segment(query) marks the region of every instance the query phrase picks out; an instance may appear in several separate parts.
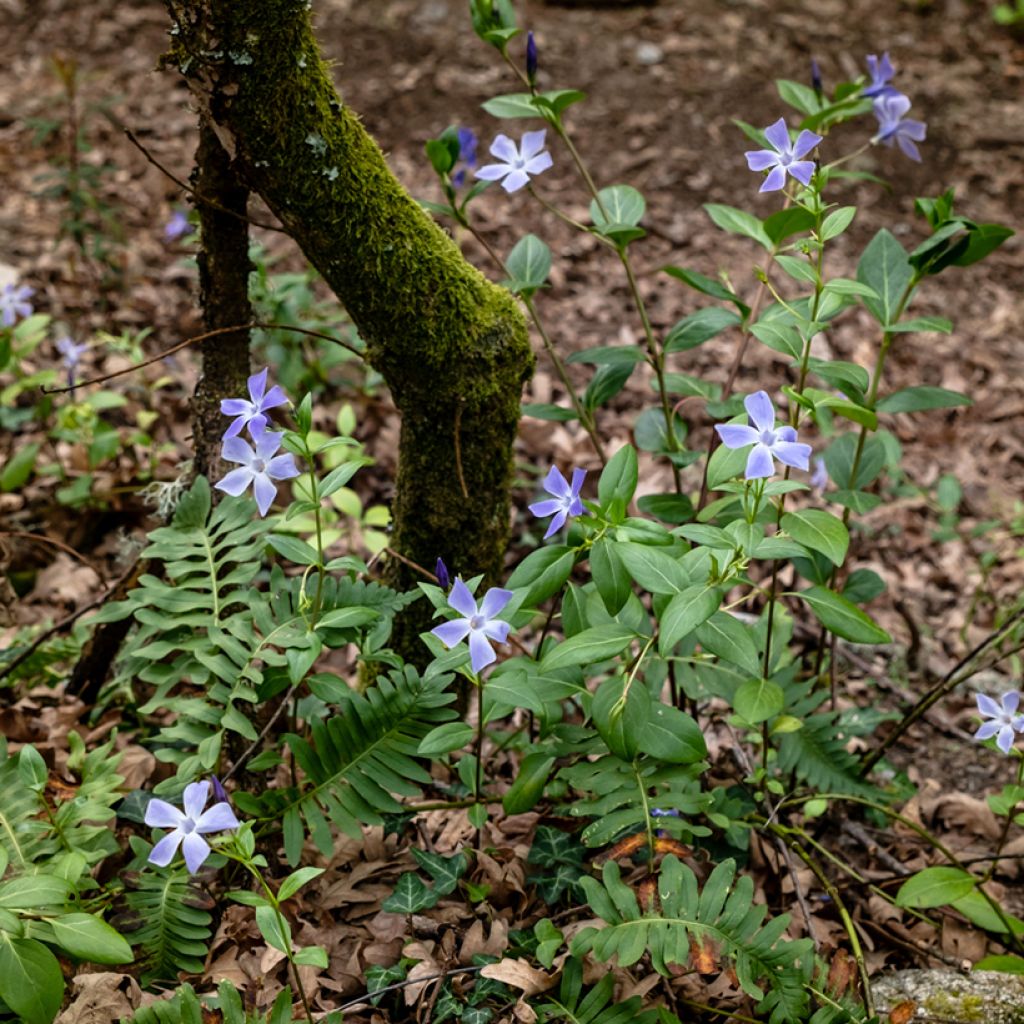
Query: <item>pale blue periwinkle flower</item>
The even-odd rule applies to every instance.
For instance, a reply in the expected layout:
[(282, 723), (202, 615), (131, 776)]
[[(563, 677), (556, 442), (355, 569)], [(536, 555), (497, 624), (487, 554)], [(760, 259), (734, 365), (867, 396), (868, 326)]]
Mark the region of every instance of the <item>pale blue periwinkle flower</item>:
[(875, 54), (867, 55), (866, 60), (871, 80), (869, 84), (865, 86), (862, 92), (862, 96), (870, 98), (880, 96), (886, 93), (897, 91), (887, 84), (894, 76), (895, 70), (891, 62), (888, 52), (884, 52), (880, 60)]
[(809, 484), (813, 491), (822, 494), (827, 487), (830, 479), (828, 473), (825, 460), (822, 456), (817, 456), (814, 460), (814, 468), (811, 476), (809, 480)]
[(781, 190), (784, 186), (787, 173), (807, 187), (815, 170), (814, 161), (802, 159), (822, 141), (822, 137), (806, 129), (800, 132), (795, 142), (791, 141), (784, 117), (780, 119), (765, 129), (765, 135), (772, 148), (745, 152), (749, 169), (756, 171), (770, 170), (759, 191), (764, 192)]
[(529, 183), (531, 177), (549, 169), (553, 163), (551, 156), (544, 150), (546, 129), (524, 133), (520, 146), (504, 134), (499, 134), (490, 147), (490, 152), (499, 162), (481, 167), (473, 174), (476, 178), (487, 181), (500, 181), (506, 192), (513, 193)]
[(277, 385), (266, 391), (268, 368), (264, 368), (261, 372), (248, 377), (248, 388), (251, 401), (243, 399), (229, 399), (221, 401), (221, 412), (225, 415), (237, 417), (230, 425), (223, 436), (223, 441), (236, 436), (247, 426), (254, 437), (266, 429), (268, 422), (265, 412), (271, 409), (289, 403), (284, 391)]
[(497, 659), (490, 642), (504, 643), (510, 629), (509, 623), (496, 617), (512, 597), (512, 591), (494, 587), (487, 591), (479, 607), (461, 578), (457, 578), (448, 597), (449, 606), (461, 616), (440, 625), (431, 630), (449, 650), (468, 637), (472, 671), (478, 674)]
[(240, 468), (231, 471), (214, 486), (232, 496), (240, 496), (251, 484), (261, 517), (265, 516), (276, 496), (277, 490), (275, 482), (296, 477), (300, 474), (291, 453), (276, 455), (283, 438), (283, 433), (262, 432), (253, 436), (255, 450), (241, 437), (230, 437), (225, 440), (222, 449), (222, 458), (226, 461), (240, 463)]
[(732, 424), (718, 424), (715, 428), (725, 446), (731, 449), (737, 449), (752, 445), (745, 471), (745, 477), (749, 480), (769, 477), (775, 472), (774, 459), (794, 468), (807, 470), (812, 449), (810, 445), (797, 442), (797, 432), (791, 425), (776, 426), (774, 407), (768, 394), (762, 390), (747, 396), (743, 402), (752, 425)]
[(891, 148), (895, 142), (908, 157), (920, 163), (921, 157), (915, 143), (923, 141), (926, 136), (926, 126), (924, 122), (904, 117), (911, 107), (911, 100), (903, 94), (893, 91), (878, 96), (874, 101), (874, 113), (879, 122), (879, 128), (872, 141), (881, 142)]
[(984, 721), (975, 734), (975, 740), (983, 741), (996, 736), (996, 745), (1005, 754), (1009, 754), (1014, 742), (1016, 732), (1024, 732), (1024, 716), (1018, 712), (1021, 696), (1019, 691), (1014, 690), (1003, 694), (998, 702), (984, 694), (976, 694), (978, 713), (989, 721)]
[(61, 355), (61, 361), (67, 372), (68, 386), (74, 386), (77, 368), (81, 358), (88, 348), (87, 343), (76, 344), (70, 336), (65, 335), (58, 339), (55, 344), (56, 349)]
[(12, 282), (7, 284), (0, 293), (0, 321), (4, 327), (12, 327), (19, 318), (28, 318), (33, 312), (33, 308), (29, 300), (34, 293), (34, 289), (26, 285), (19, 286)]
[(189, 233), (192, 229), (191, 225), (186, 214), (179, 210), (173, 212), (171, 217), (164, 228), (164, 237), (166, 241), (174, 241)]
[(148, 826), (171, 830), (154, 847), (148, 858), (149, 862), (160, 867), (168, 866), (180, 845), (189, 874), (196, 874), (212, 850), (202, 835), (236, 829), (240, 824), (227, 801), (221, 801), (204, 811), (209, 796), (210, 782), (202, 781), (186, 786), (183, 797), (184, 812), (162, 799), (154, 798), (147, 804), (144, 821)]
[(580, 491), (586, 475), (586, 470), (578, 469), (573, 470), (571, 486), (557, 467), (552, 466), (545, 479), (543, 489), (553, 497), (529, 505), (529, 510), (538, 518), (553, 517), (544, 536), (545, 540), (562, 528), (568, 518), (583, 514), (585, 509), (580, 496)]
[(455, 188), (461, 188), (465, 183), (467, 173), (476, 167), (478, 139), (472, 129), (460, 126), (457, 130), (457, 136), (459, 144), (459, 156), (456, 164), (456, 168), (451, 176), (452, 183)]

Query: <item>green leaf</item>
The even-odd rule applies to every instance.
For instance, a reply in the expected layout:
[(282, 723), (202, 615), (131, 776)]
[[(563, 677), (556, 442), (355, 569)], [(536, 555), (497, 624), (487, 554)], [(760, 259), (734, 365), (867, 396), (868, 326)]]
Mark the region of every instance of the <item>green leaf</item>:
[(803, 347), (803, 342), (797, 329), (790, 324), (774, 320), (763, 319), (750, 326), (751, 333), (760, 341), (773, 350), (797, 359), (801, 358)]
[(697, 628), (696, 637), (703, 649), (737, 666), (750, 676), (758, 676), (761, 671), (761, 660), (750, 629), (730, 613), (719, 610)]
[(638, 482), (638, 464), (636, 451), (630, 445), (625, 445), (616, 452), (603, 469), (598, 485), (598, 497), (600, 505), (606, 510), (614, 500), (621, 501), (623, 508), (629, 504)]
[(644, 410), (638, 418), (634, 426), (634, 440), (637, 448), (644, 451), (663, 454), (674, 454), (684, 448), (687, 427), (683, 419), (676, 414), (671, 415), (676, 444), (674, 449), (668, 444), (668, 433), (663, 409), (657, 405)]
[(574, 549), (566, 545), (552, 545), (532, 551), (516, 568), (505, 583), (506, 587), (513, 590), (526, 588), (526, 593), (520, 603), (520, 607), (535, 607), (561, 589), (570, 574), (575, 563), (576, 555)]
[(659, 650), (661, 654), (667, 656), (678, 642), (693, 631), (719, 609), (722, 594), (718, 588), (705, 584), (691, 585), (672, 598), (660, 617)]
[(886, 329), (887, 333), (935, 332), (933, 333), (951, 334), (953, 327), (952, 322), (946, 318), (934, 316), (927, 316), (903, 321), (887, 325)]
[(296, 537), (285, 535), (269, 534), (265, 540), (280, 554), (291, 561), (299, 565), (317, 565), (320, 560), (316, 550), (308, 543)]
[(960, 393), (939, 387), (917, 386), (892, 393), (879, 401), (876, 407), (879, 412), (888, 413), (905, 413), (973, 405), (972, 399)]
[(895, 320), (906, 290), (915, 275), (906, 251), (891, 232), (883, 228), (875, 236), (864, 251), (857, 267), (857, 279), (872, 288), (879, 298), (864, 297), (864, 304), (880, 324), (887, 327)]
[(861, 282), (839, 277), (831, 279), (825, 283), (824, 291), (833, 293), (840, 296), (860, 296), (878, 300), (879, 297), (873, 288)]
[(755, 725), (765, 721), (781, 712), (785, 705), (785, 695), (782, 687), (770, 680), (755, 678), (746, 681), (737, 689), (733, 699), (733, 707), (736, 713), (750, 724)]
[(695, 511), (692, 501), (689, 497), (672, 493), (644, 495), (638, 499), (637, 504), (638, 508), (649, 515), (673, 525), (686, 523), (693, 519)]
[(923, 869), (907, 880), (900, 888), (896, 897), (897, 906), (924, 909), (948, 905), (972, 892), (977, 884), (977, 879), (967, 871), (961, 868), (940, 866)]
[(785, 254), (779, 254), (774, 258), (787, 274), (796, 280), (817, 284), (817, 272), (807, 259)]
[(261, 934), (270, 946), (282, 952), (288, 953), (291, 949), (291, 928), (286, 919), (278, 915), (271, 906), (257, 906), (254, 911), (256, 922)]
[(871, 620), (868, 616), (849, 601), (832, 591), (820, 586), (816, 586), (799, 592), (798, 596), (804, 599), (820, 622), (829, 630), (839, 636), (852, 642), (869, 644), (890, 643), (892, 639), (888, 633)]
[[(792, 235), (809, 231), (814, 227), (816, 220), (813, 214), (805, 208), (794, 206), (780, 210), (766, 218), (763, 222), (764, 229), (773, 243), (777, 244)], [(757, 144), (764, 147), (765, 143), (762, 141)]]
[[(662, 271), (682, 281), (690, 287), (702, 293), (734, 304), (744, 316), (749, 312), (749, 307), (733, 292), (723, 284), (696, 271), (672, 265), (662, 267)], [(767, 220), (764, 225), (767, 229)]]
[(605, 608), (610, 615), (616, 615), (622, 609), (632, 592), (632, 583), (628, 572), (619, 555), (618, 546), (605, 537), (594, 543), (590, 550), (590, 565), (592, 577)]
[(412, 852), (420, 867), (427, 871), (434, 883), (434, 891), (439, 895), (446, 895), (456, 890), (459, 881), (465, 873), (469, 863), (466, 854), (460, 852), (450, 856), (443, 856), (433, 852), (420, 849), (414, 846)]
[(548, 403), (522, 403), (521, 408), (522, 416), (549, 421), (564, 422), (570, 422), (578, 418), (574, 409), (563, 407)]
[(588, 665), (605, 660), (618, 654), (636, 637), (636, 633), (629, 627), (616, 623), (603, 626), (589, 628), (558, 644), (543, 658), (540, 668), (543, 674), (550, 674), (558, 669), (578, 665)]
[(536, 118), (543, 117), (545, 107), (559, 115), (569, 106), (585, 98), (585, 93), (575, 90), (556, 90), (540, 93), (537, 98), (528, 93), (507, 94), (493, 98), (482, 104), (483, 109), (493, 116), (500, 118)]
[(1001, 245), (1016, 232), (1002, 225), (993, 223), (973, 224), (970, 231), (967, 249), (953, 262), (958, 266), (968, 266), (982, 259)]
[(802, 114), (811, 115), (821, 110), (823, 103), (814, 89), (802, 83), (786, 79), (778, 79), (775, 84), (780, 97), (784, 102), (793, 107)]
[(657, 702), (651, 702), (646, 723), (642, 728), (643, 752), (661, 761), (671, 764), (690, 764), (702, 760), (707, 754), (707, 747), (699, 725), (690, 715), (675, 707)]
[(471, 726), (463, 722), (448, 722), (437, 727), (426, 734), (418, 744), (417, 752), (420, 756), (433, 757), (466, 747), (473, 740), (474, 732)]
[(305, 867), (297, 870), (288, 875), (281, 884), (277, 896), (279, 902), (291, 897), (310, 881), (322, 874), (325, 869), (316, 867)]
[(616, 225), (631, 227), (638, 225), (646, 210), (646, 203), (641, 193), (630, 185), (614, 185), (600, 190), (597, 198), (590, 202), (590, 214), (593, 225), (602, 233), (609, 227)]
[(326, 950), (322, 947), (314, 945), (302, 948), (294, 952), (293, 959), (296, 964), (309, 966), (321, 969), (327, 969), (329, 966), (329, 958)]
[(10, 492), (23, 487), (31, 475), (41, 443), (37, 442), (31, 442), (20, 449), (7, 462), (0, 474), (0, 491)]
[(665, 339), (665, 353), (689, 350), (702, 344), (726, 329), (742, 322), (739, 314), (732, 310), (719, 307), (709, 307), (697, 311), (683, 318), (672, 327)]
[(849, 532), (840, 519), (825, 511), (813, 509), (784, 514), (780, 524), (781, 528), (794, 539), (805, 546), (824, 555), (836, 566), (842, 565), (845, 560), (849, 545)]
[(384, 900), (381, 905), (382, 910), (390, 913), (405, 914), (412, 914), (431, 907), (437, 903), (438, 895), (426, 886), (422, 879), (414, 873), (408, 871), (399, 877), (393, 893)]
[(544, 752), (536, 751), (526, 755), (521, 762), (515, 782), (504, 795), (502, 799), (503, 808), (507, 814), (518, 814), (531, 810), (542, 795), (555, 762), (555, 757)]
[(544, 285), (550, 272), (552, 261), (551, 252), (548, 246), (534, 234), (528, 234), (519, 240), (508, 255), (507, 266), (511, 279), (507, 284), (511, 291), (529, 296)]
[(823, 222), (819, 238), (824, 242), (836, 237), (844, 232), (849, 226), (856, 214), (856, 207), (848, 206), (838, 208), (828, 215)]
[(101, 964), (132, 963), (133, 955), (130, 945), (115, 929), (98, 917), (85, 913), (69, 913), (50, 920), (57, 945), (79, 959)]
[(630, 377), (635, 364), (623, 364), (605, 365), (600, 366), (592, 378), (582, 398), (584, 408), (591, 411), (602, 406), (621, 391)]
[(645, 740), (646, 727), (652, 710), (652, 701), (650, 695), (642, 683), (635, 682), (627, 687), (626, 679), (616, 675), (603, 681), (594, 696), (592, 704), (592, 713), (594, 725), (612, 753), (624, 761), (633, 761)]
[(51, 1024), (61, 1006), (65, 985), (61, 968), (55, 956), (41, 943), (32, 939), (14, 938), (0, 930), (0, 999), (26, 1024)]
[(315, 626), (319, 629), (343, 629), (357, 627), (368, 624), (379, 618), (380, 613), (375, 608), (355, 606), (353, 607), (339, 608), (326, 612), (319, 620)]
[(35, 910), (64, 905), (69, 898), (73, 887), (66, 879), (42, 874), (18, 877), (0, 884), (0, 908), (7, 909)]
[(615, 550), (632, 579), (651, 594), (677, 594), (690, 585), (689, 577), (676, 558), (661, 548), (628, 542), (615, 544)]
[(739, 234), (757, 241), (763, 248), (769, 251), (773, 248), (773, 244), (759, 219), (750, 213), (730, 206), (719, 204), (704, 204), (704, 209), (715, 224), (722, 229), (730, 233)]
[(580, 363), (599, 365), (637, 364), (644, 361), (645, 357), (643, 350), (638, 347), (630, 345), (619, 345), (615, 346), (602, 346), (578, 351), (570, 354), (564, 361), (569, 364)]
[(992, 971), (1018, 975), (1024, 975), (1024, 958), (1014, 955), (988, 955), (973, 965), (973, 970)]

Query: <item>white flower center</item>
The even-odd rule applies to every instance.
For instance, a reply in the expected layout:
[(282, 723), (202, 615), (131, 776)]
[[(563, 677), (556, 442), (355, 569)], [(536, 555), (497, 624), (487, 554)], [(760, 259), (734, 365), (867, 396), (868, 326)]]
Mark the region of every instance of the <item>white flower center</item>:
[(476, 614), (469, 619), (470, 630), (478, 630), (482, 629), (486, 621), (484, 617), (480, 614)]
[(266, 472), (266, 461), (257, 457), (253, 462), (251, 467), (254, 472), (261, 474)]
[(525, 167), (526, 161), (523, 157), (519, 156), (513, 161), (512, 165), (515, 170), (520, 170)]
[(180, 826), (180, 831), (187, 835), (193, 832), (196, 827), (195, 822), (190, 818), (186, 818), (184, 822)]
[(774, 431), (770, 430), (764, 430), (760, 436), (760, 443), (761, 443), (770, 448), (776, 443), (776, 435)]

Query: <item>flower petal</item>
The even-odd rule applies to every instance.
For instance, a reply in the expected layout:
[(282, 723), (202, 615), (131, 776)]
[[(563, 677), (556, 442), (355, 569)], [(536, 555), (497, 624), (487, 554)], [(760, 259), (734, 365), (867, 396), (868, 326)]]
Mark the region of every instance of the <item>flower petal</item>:
[(494, 619), (486, 623), (482, 629), (483, 633), (489, 638), (499, 643), (504, 643), (511, 628), (509, 623), (503, 620)]
[(253, 472), (247, 467), (241, 467), (230, 472), (223, 478), (215, 484), (216, 488), (232, 496), (240, 496), (250, 485), (254, 476)]
[(262, 371), (250, 376), (247, 383), (250, 396), (254, 406), (258, 409), (265, 393), (267, 380), (269, 371), (269, 367), (265, 367)]
[(583, 483), (587, 474), (587, 470), (577, 468), (573, 470), (571, 489), (571, 494), (575, 497), (579, 496)]
[(738, 449), (757, 442), (759, 434), (753, 427), (745, 424), (716, 424), (715, 429), (724, 445), (731, 449)]
[(487, 666), (495, 661), (497, 656), (483, 632), (478, 629), (470, 632), (469, 645), (472, 670), (476, 673), (480, 672)]
[(774, 191), (780, 190), (784, 188), (786, 176), (785, 171), (781, 165), (777, 165), (767, 176), (759, 189), (759, 193)]
[(261, 516), (265, 516), (276, 498), (277, 494), (277, 488), (265, 472), (254, 474), (253, 493)]
[(186, 820), (186, 816), (175, 806), (159, 798), (152, 798), (146, 808), (144, 819), (145, 824), (152, 827), (166, 828), (177, 828), (182, 822)]
[(811, 131), (806, 129), (801, 131), (793, 146), (793, 155), (798, 160), (802, 158), (822, 142), (822, 137)]
[(903, 153), (911, 159), (917, 162), (921, 162), (920, 152), (914, 142), (901, 132), (896, 135), (896, 142)]
[(776, 436), (780, 441), (787, 442), (795, 442), (797, 439), (797, 433), (794, 427), (787, 425), (782, 425), (776, 432)]
[(1001, 697), (1002, 712), (1006, 714), (1013, 714), (1017, 709), (1020, 703), (1021, 695), (1019, 691), (1013, 690), (1004, 693)]
[(195, 831), (201, 834), (230, 830), (238, 828), (240, 824), (231, 807), (227, 802), (223, 801), (214, 805), (204, 812), (200, 817), (195, 820)]
[(198, 833), (194, 832), (184, 837), (182, 848), (187, 868), (190, 874), (196, 874), (211, 852), (209, 845)]
[(775, 425), (775, 414), (773, 404), (767, 392), (761, 390), (747, 396), (744, 400), (744, 406), (755, 429), (759, 432), (772, 431)]
[(222, 442), (238, 435), (246, 424), (247, 420), (247, 416), (242, 414), (229, 425), (222, 438)]
[(770, 145), (774, 147), (780, 154), (788, 152), (791, 144), (788, 129), (784, 118), (781, 117), (766, 129), (764, 133)]
[(979, 741), (984, 741), (993, 737), (999, 732), (1002, 726), (999, 721), (987, 721), (981, 725), (974, 735), (974, 738)]
[(771, 450), (773, 455), (786, 465), (805, 471), (809, 469), (809, 460), (812, 453), (812, 448), (809, 444), (784, 441), (776, 441)]
[(267, 464), (267, 474), (271, 479), (278, 480), (283, 480), (293, 478), (299, 475), (300, 471), (297, 466), (291, 453), (286, 453), (272, 458)]
[(158, 867), (165, 867), (171, 862), (184, 836), (182, 832), (175, 830), (168, 834), (155, 845), (147, 860)]
[(570, 486), (563, 474), (557, 467), (553, 465), (546, 476), (543, 485), (544, 490), (548, 493), (560, 498), (567, 497), (570, 493)]
[(504, 190), (510, 194), (519, 190), (529, 183), (529, 176), (525, 170), (521, 169), (513, 169), (501, 183)]
[(979, 692), (976, 696), (976, 701), (979, 711), (983, 716), (990, 717), (996, 717), (1002, 714), (1002, 708), (993, 698)]
[(184, 791), (183, 802), (184, 814), (194, 822), (201, 816), (209, 797), (210, 781), (201, 781), (187, 785)]
[[(255, 445), (256, 456), (266, 462), (274, 456), (280, 448), (284, 433), (265, 431), (253, 432), (253, 437)], [(263, 421), (267, 423), (264, 416)]]
[(486, 620), (491, 620), (503, 610), (513, 595), (513, 591), (495, 587), (487, 591), (480, 606), (480, 615)]
[(549, 152), (543, 152), (526, 162), (524, 169), (529, 175), (537, 175), (549, 169), (553, 166), (553, 160)]
[(489, 164), (478, 168), (474, 173), (475, 178), (488, 181), (495, 181), (503, 178), (510, 173), (511, 167), (506, 164)]
[(489, 148), (489, 152), (500, 161), (506, 164), (513, 164), (520, 156), (519, 151), (514, 141), (503, 133), (499, 133), (496, 137)]
[(221, 401), (220, 409), (222, 414), (230, 416), (245, 416), (253, 411), (251, 403), (244, 399), (227, 399)]
[(431, 633), (435, 635), (450, 649), (458, 645), (470, 633), (469, 619), (459, 618), (442, 624), (432, 629)]
[(752, 448), (746, 464), (745, 477), (749, 480), (770, 477), (774, 472), (774, 465), (770, 449), (765, 445), (758, 443)]
[(799, 161), (790, 164), (787, 169), (789, 174), (805, 186), (809, 186), (816, 166), (813, 161)]
[(528, 506), (530, 512), (535, 516), (539, 518), (544, 518), (553, 514), (563, 507), (563, 499), (547, 499), (542, 501), (533, 503)]
[(448, 597), (449, 606), (467, 618), (471, 618), (477, 614), (477, 604), (465, 583), (458, 576)]
[(221, 454), (222, 459), (248, 466), (255, 460), (256, 454), (248, 443), (242, 438), (233, 436), (226, 439), (223, 444)]
[(997, 747), (1005, 754), (1009, 754), (1014, 742), (1015, 736), (1013, 726), (1007, 723), (1000, 730), (996, 742)]
[(260, 409), (265, 410), (288, 404), (289, 400), (282, 389), (279, 385), (274, 385), (267, 394), (265, 394), (260, 404)]
[(546, 128), (534, 131), (528, 131), (523, 134), (519, 150), (519, 154), (523, 161), (528, 161), (539, 153), (544, 149), (546, 134)]
[(779, 157), (778, 153), (765, 149), (754, 151), (746, 151), (744, 154), (748, 164), (748, 168), (753, 171), (762, 171), (777, 165), (779, 161)]
[(560, 507), (553, 517), (548, 527), (543, 539), (546, 540), (558, 532), (565, 523), (568, 516), (568, 511), (565, 507)]

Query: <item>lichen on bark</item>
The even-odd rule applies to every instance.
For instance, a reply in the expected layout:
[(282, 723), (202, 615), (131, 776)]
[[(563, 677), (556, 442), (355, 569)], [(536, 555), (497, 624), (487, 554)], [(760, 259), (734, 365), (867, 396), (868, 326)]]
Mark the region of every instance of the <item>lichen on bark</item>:
[[(500, 577), (509, 524), (508, 492), (522, 385), (532, 371), (533, 358), (523, 317), (512, 297), (469, 265), (454, 242), (428, 217), (392, 174), (379, 147), (337, 93), (314, 38), (306, 0), (167, 0), (175, 24), (173, 56), (247, 185), (261, 195), (340, 299), (367, 344), (367, 359), (385, 378), (402, 418), (392, 545), (408, 559), (428, 567), (441, 555), (452, 570), (467, 576), (481, 571), (491, 583)], [(397, 626), (396, 647), (418, 662), (424, 655), (415, 635), (428, 624), (421, 611)], [(388, 569), (391, 583), (406, 588), (418, 578), (406, 565), (392, 560)]]

